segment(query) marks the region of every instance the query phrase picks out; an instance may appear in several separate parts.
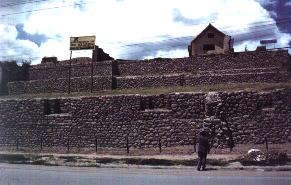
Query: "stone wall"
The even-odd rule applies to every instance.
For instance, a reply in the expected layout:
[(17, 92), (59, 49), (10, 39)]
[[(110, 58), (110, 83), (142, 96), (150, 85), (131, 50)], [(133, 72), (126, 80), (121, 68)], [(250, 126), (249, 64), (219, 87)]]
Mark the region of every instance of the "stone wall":
[[(58, 79), (36, 80), (27, 81), (9, 82), (8, 84), (8, 88), (9, 94), (13, 95), (18, 94), (26, 94), (49, 93), (64, 93), (68, 92), (68, 88), (69, 80), (66, 78), (58, 78)], [(71, 78), (71, 92), (79, 92), (90, 91), (91, 87), (91, 77), (89, 76), (84, 76), (82, 77), (75, 77)], [(112, 76), (94, 76), (93, 79), (93, 91), (97, 91), (108, 90), (112, 89)]]
[[(64, 78), (68, 78), (69, 74), (69, 66), (68, 61), (60, 61), (62, 62), (54, 63), (42, 64), (36, 65), (31, 67), (30, 72), (30, 80), (44, 80), (51, 79)], [(73, 59), (72, 61), (71, 72), (71, 77), (75, 77), (90, 76), (91, 74), (91, 59), (89, 58), (82, 58), (82, 60), (78, 59)], [(103, 61), (101, 62), (94, 62), (93, 69), (93, 76), (111, 76), (112, 74), (112, 61)]]
[(154, 95), (149, 96), (141, 95), (104, 96), (54, 99), (14, 99), (0, 100), (0, 146), (14, 146), (18, 142), (20, 146), (36, 147), (42, 145), (47, 147), (56, 146), (68, 146), (68, 142), (71, 147), (94, 147), (96, 138), (100, 147), (125, 147), (127, 136), (131, 147), (157, 147), (159, 138), (163, 146), (171, 146), (192, 145), (195, 141), (195, 136), (203, 126), (209, 129), (212, 143), (214, 147), (223, 148), (227, 147), (231, 139), (235, 144), (262, 143), (266, 135), (271, 143), (285, 143), (290, 135), (291, 119), (291, 89), (283, 89), (273, 91), (263, 92), (242, 91), (234, 92), (190, 93), (177, 93)]
[(179, 74), (181, 75), (170, 75), (150, 76), (134, 76), (122, 77), (118, 77), (116, 78), (117, 86), (118, 89), (137, 88), (157, 87), (164, 87), (179, 86), (183, 85), (184, 80), (183, 79), (184, 74)]
[[(93, 90), (96, 91), (113, 89), (159, 87), (182, 86), (191, 86), (207, 84), (236, 83), (242, 83), (265, 82), (269, 83), (286, 82), (288, 78), (287, 67), (289, 62), (289, 56), (287, 51), (257, 51), (253, 52), (231, 53), (227, 55), (219, 55), (201, 56), (190, 58), (164, 59), (137, 61), (110, 61), (94, 62), (93, 73), (95, 77)], [(39, 93), (62, 92), (67, 92), (69, 69), (69, 61), (63, 61), (59, 62), (48, 62), (38, 65), (32, 66), (30, 73), (30, 81), (22, 82), (9, 83), (8, 87), (10, 94), (24, 94)], [(71, 92), (90, 92), (91, 84), (89, 79), (91, 74), (91, 58), (79, 58), (72, 60), (71, 74), (72, 80)]]
[(226, 74), (222, 74), (202, 75), (188, 75), (184, 77), (185, 81), (184, 85), (190, 86), (208, 84), (213, 84), (234, 83), (253, 83), (258, 82), (267, 83), (271, 83), (286, 82), (288, 78), (288, 74), (285, 72), (265, 72), (263, 73), (256, 73)]
[(232, 53), (225, 55), (200, 56), (191, 58), (163, 59), (158, 60), (130, 61), (119, 62), (119, 72), (121, 76), (138, 76), (169, 74), (186, 73), (190, 73), (195, 74), (204, 71), (230, 70), (239, 69), (271, 68), (281, 68), (287, 64), (289, 60), (288, 51), (264, 51), (260, 52), (254, 51), (256, 52), (250, 52)]
[(118, 77), (116, 78), (117, 84), (117, 88), (121, 89), (134, 88), (157, 87), (185, 86), (190, 86), (212, 84), (235, 83), (249, 83), (262, 82), (269, 83), (286, 82), (289, 77), (286, 72), (276, 72), (248, 73), (226, 74), (206, 74), (207, 72), (204, 73), (207, 75), (180, 74), (172, 75), (148, 76), (136, 76)]

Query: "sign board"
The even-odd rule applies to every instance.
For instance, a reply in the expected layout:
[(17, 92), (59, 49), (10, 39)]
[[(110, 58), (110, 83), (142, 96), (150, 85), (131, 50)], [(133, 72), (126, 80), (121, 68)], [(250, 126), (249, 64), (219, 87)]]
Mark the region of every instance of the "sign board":
[(70, 37), (70, 50), (90, 50), (88, 49), (93, 50), (95, 47), (95, 36), (84, 36), (80, 37)]
[(261, 39), (260, 44), (265, 44), (263, 45), (269, 44), (273, 44), (277, 43), (277, 39), (274, 39), (270, 40), (262, 40)]

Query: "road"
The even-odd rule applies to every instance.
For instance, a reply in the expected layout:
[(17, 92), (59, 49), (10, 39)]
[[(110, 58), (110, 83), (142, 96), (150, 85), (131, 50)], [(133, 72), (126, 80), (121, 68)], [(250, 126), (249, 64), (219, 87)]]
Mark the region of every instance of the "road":
[(58, 167), (35, 166), (31, 165), (22, 165), (0, 164), (0, 185), (223, 185), (244, 185), (248, 184), (259, 185), (291, 185), (291, 172), (274, 172), (252, 171), (214, 171), (198, 172), (191, 169), (150, 169), (128, 168), (92, 168)]

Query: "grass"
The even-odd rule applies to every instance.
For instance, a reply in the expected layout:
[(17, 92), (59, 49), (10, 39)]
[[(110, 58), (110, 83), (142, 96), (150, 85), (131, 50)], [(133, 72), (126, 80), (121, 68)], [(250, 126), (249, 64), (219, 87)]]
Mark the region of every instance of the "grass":
[(125, 163), (127, 164), (134, 165), (143, 165), (160, 166), (171, 166), (175, 165), (173, 161), (164, 159), (150, 159), (134, 158), (127, 158), (129, 159), (125, 159)]
[(50, 165), (47, 160), (42, 159), (44, 158), (48, 158), (48, 160), (52, 160), (54, 158), (53, 155), (41, 155), (23, 154), (0, 154), (0, 163), (4, 163), (19, 164), (26, 164), (43, 165)]
[(244, 90), (253, 91), (251, 90), (259, 91), (263, 91), (276, 89), (281, 88), (291, 88), (291, 79), (285, 83), (234, 83), (220, 84), (208, 85), (186, 86), (167, 87), (145, 88), (123, 89), (119, 89), (104, 91), (89, 93), (91, 92), (74, 92), (70, 94), (64, 93), (50, 93), (34, 94), (12, 95), (4, 96), (0, 97), (0, 99), (11, 99), (18, 98), (16, 99), (35, 98), (42, 98), (67, 97), (90, 96), (112, 95), (133, 94), (150, 95), (161, 94), (165, 94), (177, 92), (201, 92), (220, 91), (224, 91), (231, 92), (240, 90)]
[(48, 164), (46, 160), (35, 160), (37, 161), (32, 161), (32, 163), (30, 164), (37, 165), (48, 165), (49, 163)]
[(0, 162), (6, 162), (10, 163), (14, 162), (15, 163), (19, 163), (26, 162), (30, 160), (30, 157), (27, 156), (23, 154), (0, 154)]
[[(151, 158), (147, 159), (141, 158), (123, 158), (119, 159), (107, 158), (96, 158), (96, 163), (102, 164), (117, 163), (132, 165), (141, 165), (160, 166), (175, 166), (179, 165), (186, 166), (195, 166), (197, 165), (197, 161), (196, 159), (184, 160), (177, 160), (159, 159)], [(224, 166), (228, 163), (227, 162), (220, 159), (216, 160), (217, 159), (209, 159), (208, 158), (207, 163), (214, 166)]]
[[(164, 166), (186, 166), (195, 167), (197, 164), (197, 159), (182, 159), (184, 160), (176, 159), (177, 160), (169, 159), (145, 158), (131, 157), (133, 158), (118, 158), (102, 157), (98, 157), (93, 160), (86, 157), (76, 156), (60, 156), (46, 155), (24, 154), (0, 154), (0, 163), (23, 164), (42, 165), (51, 166), (68, 165), (69, 162), (70, 166), (91, 167), (100, 167), (101, 164), (116, 164), (139, 165), (147, 165), (155, 167)], [(271, 166), (282, 165), (287, 164), (288, 160), (290, 163), (290, 160), (284, 156), (281, 160), (265, 161), (252, 161), (242, 157), (237, 159), (228, 161), (220, 159), (207, 159), (207, 164), (213, 166), (225, 166), (233, 162), (240, 162), (244, 166)]]
[(96, 163), (105, 164), (111, 163), (115, 163), (119, 161), (120, 160), (116, 159), (104, 157), (105, 158), (96, 158)]
[(78, 160), (82, 159), (86, 159), (86, 158), (78, 156), (59, 156), (60, 159), (64, 159), (65, 161), (63, 162), (69, 163), (67, 162), (72, 162), (73, 163), (78, 162)]
[[(122, 158), (118, 159), (105, 157), (103, 158), (96, 158), (95, 162), (94, 163), (90, 163), (87, 165), (91, 166), (90, 165), (96, 166), (96, 162), (98, 164), (109, 164), (116, 163), (132, 165), (140, 165), (161, 166), (173, 166), (177, 165), (190, 166), (195, 166), (197, 165), (197, 161), (196, 159), (186, 160), (177, 160), (159, 159), (151, 158), (147, 159), (141, 158)], [(28, 154), (27, 155), (21, 154), (1, 154), (0, 157), (0, 162), (7, 163), (27, 164), (40, 165), (53, 165), (49, 162), (55, 159), (52, 155), (47, 156)], [(64, 163), (76, 163), (80, 162), (80, 159), (86, 159), (88, 158), (77, 156), (60, 156), (57, 158), (64, 160)], [(208, 164), (217, 166), (226, 165), (227, 163), (228, 162), (220, 160), (212, 159), (208, 159)], [(44, 158), (48, 158), (49, 159), (44, 159)]]

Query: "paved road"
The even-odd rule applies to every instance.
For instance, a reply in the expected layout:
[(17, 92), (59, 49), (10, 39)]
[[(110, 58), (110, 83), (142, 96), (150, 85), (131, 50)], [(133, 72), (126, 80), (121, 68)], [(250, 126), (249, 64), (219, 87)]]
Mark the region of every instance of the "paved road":
[(121, 169), (111, 168), (80, 168), (58, 167), (33, 166), (31, 165), (22, 165), (0, 164), (0, 185), (223, 185), (246, 185), (244, 184), (253, 185), (291, 185), (291, 172), (271, 172), (249, 171), (214, 171), (198, 172), (191, 169), (185, 169), (181, 170), (175, 169), (148, 169), (126, 168)]

